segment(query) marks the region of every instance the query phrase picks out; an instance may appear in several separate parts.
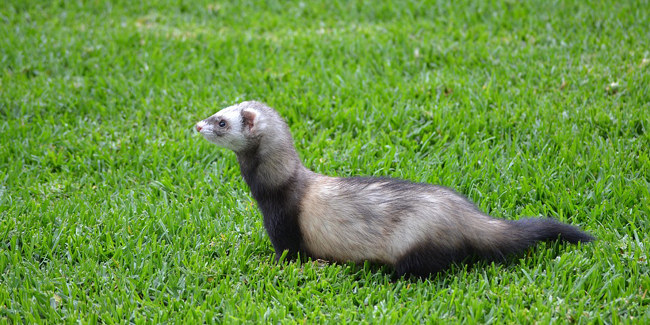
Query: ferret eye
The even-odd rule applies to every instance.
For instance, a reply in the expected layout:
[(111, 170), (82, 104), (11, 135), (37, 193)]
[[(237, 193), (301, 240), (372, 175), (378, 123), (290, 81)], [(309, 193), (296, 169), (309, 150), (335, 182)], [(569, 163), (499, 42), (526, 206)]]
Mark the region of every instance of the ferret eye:
[(218, 125), (223, 128), (224, 127), (226, 126), (226, 122), (222, 120), (223, 121), (220, 121)]

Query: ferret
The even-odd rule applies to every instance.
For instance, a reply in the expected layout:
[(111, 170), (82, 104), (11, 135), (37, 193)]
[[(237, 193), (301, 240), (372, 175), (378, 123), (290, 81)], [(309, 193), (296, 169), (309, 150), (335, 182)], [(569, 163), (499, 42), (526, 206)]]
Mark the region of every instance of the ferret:
[(294, 146), (289, 127), (278, 112), (262, 103), (254, 101), (247, 101), (223, 109), (196, 124), (196, 130), (208, 141), (235, 152), (242, 174), (263, 216), (263, 222), (278, 260), (286, 250), (291, 257), (300, 256), (339, 262), (375, 262), (392, 266), (398, 277), (409, 276), (425, 278), (443, 271), (452, 263), (462, 262), (472, 256), (488, 260), (503, 260), (506, 255), (518, 253), (540, 241), (559, 239), (570, 243), (589, 242), (595, 238), (573, 226), (546, 217), (511, 220), (493, 218), (479, 210), (473, 203), (453, 190), (445, 187), (384, 177), (330, 177), (310, 171), (302, 163)]

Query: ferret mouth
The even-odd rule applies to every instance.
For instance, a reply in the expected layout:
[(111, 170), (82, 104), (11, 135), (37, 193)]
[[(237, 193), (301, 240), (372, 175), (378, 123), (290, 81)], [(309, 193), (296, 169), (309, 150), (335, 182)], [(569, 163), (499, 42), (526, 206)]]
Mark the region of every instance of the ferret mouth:
[(203, 135), (217, 135), (217, 134), (214, 130), (208, 129), (202, 129), (197, 132)]
[(221, 138), (221, 134), (220, 134), (209, 125), (207, 124), (202, 124), (200, 123), (196, 125), (196, 129), (199, 134), (200, 134), (207, 140), (214, 143), (218, 143)]
[(205, 136), (206, 135), (217, 135), (217, 133), (213, 127), (208, 123), (204, 121), (199, 121), (195, 126), (197, 132)]
[(202, 129), (202, 130), (197, 133), (199, 133), (203, 136), (210, 139), (214, 139), (220, 137), (220, 134), (213, 130), (209, 129)]

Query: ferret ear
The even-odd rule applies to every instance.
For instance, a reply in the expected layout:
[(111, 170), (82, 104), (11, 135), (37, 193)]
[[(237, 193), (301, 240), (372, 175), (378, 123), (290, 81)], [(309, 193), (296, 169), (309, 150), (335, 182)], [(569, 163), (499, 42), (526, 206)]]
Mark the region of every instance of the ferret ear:
[(250, 133), (257, 131), (258, 124), (259, 120), (259, 112), (253, 109), (248, 108), (243, 110), (242, 110), (241, 114), (244, 128), (244, 131)]

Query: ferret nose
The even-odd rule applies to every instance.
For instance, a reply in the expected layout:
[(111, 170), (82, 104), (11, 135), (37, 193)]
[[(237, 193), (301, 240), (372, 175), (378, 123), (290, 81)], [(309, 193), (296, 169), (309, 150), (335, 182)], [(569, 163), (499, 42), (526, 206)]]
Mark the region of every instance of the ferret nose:
[(202, 129), (202, 127), (201, 126), (197, 124), (196, 127), (196, 129), (199, 133)]

